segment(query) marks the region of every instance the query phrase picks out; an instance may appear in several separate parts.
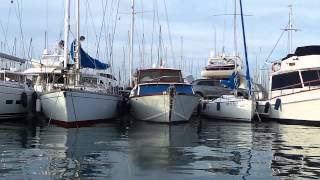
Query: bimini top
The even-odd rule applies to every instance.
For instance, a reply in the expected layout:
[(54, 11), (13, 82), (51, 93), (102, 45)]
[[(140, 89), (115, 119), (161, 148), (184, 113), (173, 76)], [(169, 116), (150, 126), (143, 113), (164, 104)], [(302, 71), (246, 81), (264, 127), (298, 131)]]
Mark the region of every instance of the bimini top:
[(297, 47), (297, 48), (294, 54), (288, 54), (285, 58), (281, 59), (283, 60), (287, 59), (293, 56), (299, 56), (316, 55), (320, 55), (320, 45), (313, 45), (309, 46)]

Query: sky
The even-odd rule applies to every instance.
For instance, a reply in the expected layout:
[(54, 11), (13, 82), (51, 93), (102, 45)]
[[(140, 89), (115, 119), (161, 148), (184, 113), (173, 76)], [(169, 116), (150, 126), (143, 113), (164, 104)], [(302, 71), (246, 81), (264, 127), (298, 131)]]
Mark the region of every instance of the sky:
[[(135, 10), (136, 8), (134, 35), (134, 68), (145, 67), (150, 67), (158, 62), (158, 56), (163, 58), (166, 66), (182, 68), (185, 74), (191, 74), (198, 78), (202, 69), (206, 65), (208, 56), (216, 49), (216, 53), (222, 53), (223, 46), (226, 53), (234, 54), (233, 21), (233, 16), (221, 14), (234, 14), (234, 0), (135, 0)], [(293, 49), (299, 46), (319, 44), (320, 0), (263, 0), (243, 0), (244, 16), (249, 57), (250, 69), (254, 72), (264, 66), (268, 56), (270, 61), (282, 58), (288, 53), (288, 42), (287, 33), (283, 35), (276, 47), (276, 43), (288, 23), (289, 5), (293, 5), (293, 26), (299, 30), (293, 33)], [(25, 58), (39, 58), (45, 46), (45, 31), (48, 35), (47, 49), (53, 49), (63, 36), (64, 0), (1, 0), (0, 7), (0, 30), (1, 52), (12, 54)], [(129, 36), (131, 17), (131, 0), (81, 0), (81, 32), (86, 38), (82, 45), (92, 56), (97, 57), (111, 64), (113, 72), (126, 76), (128, 66)], [(243, 55), (244, 50), (239, 16), (236, 20), (238, 54)], [(71, 0), (71, 40), (75, 37), (75, 21), (74, 14), (75, 0)], [(239, 0), (237, 0), (237, 11), (239, 14)], [(269, 54), (275, 46), (275, 49), (271, 55)]]

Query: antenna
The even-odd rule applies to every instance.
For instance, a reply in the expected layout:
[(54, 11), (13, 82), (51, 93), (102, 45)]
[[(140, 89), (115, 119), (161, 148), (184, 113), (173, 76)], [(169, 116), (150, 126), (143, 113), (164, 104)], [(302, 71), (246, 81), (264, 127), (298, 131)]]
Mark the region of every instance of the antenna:
[(292, 18), (293, 16), (292, 7), (293, 7), (292, 5), (288, 5), (289, 9), (289, 22), (288, 27), (283, 30), (288, 32), (288, 53), (289, 55), (292, 51), (292, 32), (295, 31), (295, 32), (299, 30), (295, 28), (293, 28)]

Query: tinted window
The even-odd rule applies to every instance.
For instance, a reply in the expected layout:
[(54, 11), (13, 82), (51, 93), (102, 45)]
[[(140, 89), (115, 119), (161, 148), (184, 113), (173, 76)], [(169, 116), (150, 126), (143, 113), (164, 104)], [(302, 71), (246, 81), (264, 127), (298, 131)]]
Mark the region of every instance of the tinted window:
[(198, 85), (213, 86), (213, 82), (211, 81), (200, 81), (199, 80)]
[(305, 71), (301, 72), (303, 80), (305, 86), (315, 86), (320, 85), (319, 71), (315, 70), (311, 70), (309, 71)]
[(13, 100), (6, 100), (6, 104), (13, 104)]
[(272, 78), (272, 90), (287, 89), (298, 88), (302, 88), (302, 85), (300, 79), (299, 72), (291, 72), (289, 73), (277, 75), (274, 75)]

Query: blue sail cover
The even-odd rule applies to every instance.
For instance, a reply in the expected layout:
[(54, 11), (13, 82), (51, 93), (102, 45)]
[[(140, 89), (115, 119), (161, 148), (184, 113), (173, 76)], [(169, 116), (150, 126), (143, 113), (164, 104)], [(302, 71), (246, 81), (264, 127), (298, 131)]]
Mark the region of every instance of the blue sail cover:
[(250, 73), (249, 69), (248, 54), (247, 50), (246, 37), (244, 23), (243, 11), (242, 4), (242, 0), (238, 1), (240, 2), (240, 11), (241, 17), (242, 31), (244, 47), (245, 52), (246, 72), (246, 76), (248, 91), (251, 96), (252, 94), (252, 87)]
[[(95, 69), (104, 70), (110, 67), (109, 64), (103, 63), (100, 61), (94, 58), (93, 58), (82, 49), (80, 45), (80, 67), (85, 68), (90, 68)], [(70, 52), (71, 58), (74, 62), (74, 53), (75, 41), (73, 41), (71, 45)]]
[(221, 80), (220, 83), (224, 85), (232, 90), (233, 90), (237, 89), (240, 83), (239, 84), (238, 78), (239, 80), (238, 74), (234, 72), (229, 78), (228, 80)]

